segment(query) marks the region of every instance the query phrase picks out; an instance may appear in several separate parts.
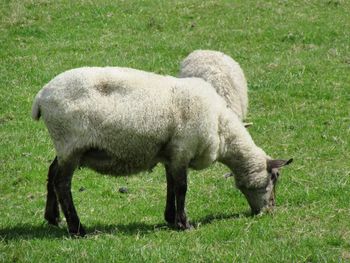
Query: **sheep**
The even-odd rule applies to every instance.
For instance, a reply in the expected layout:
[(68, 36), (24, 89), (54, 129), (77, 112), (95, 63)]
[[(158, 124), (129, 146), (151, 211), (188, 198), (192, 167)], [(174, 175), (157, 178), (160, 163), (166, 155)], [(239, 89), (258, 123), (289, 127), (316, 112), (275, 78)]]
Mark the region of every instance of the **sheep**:
[(214, 87), (218, 94), (222, 96), (226, 102), (228, 107), (230, 107), (238, 116), (242, 121), (246, 118), (248, 110), (248, 93), (247, 83), (243, 71), (238, 63), (230, 57), (221, 52), (208, 50), (196, 50), (189, 54), (181, 63), (179, 77), (196, 77), (201, 78), (210, 83)]
[(32, 116), (34, 120), (43, 119), (55, 148), (56, 156), (49, 168), (48, 174), (45, 218), (49, 224), (57, 225), (59, 221), (59, 204), (64, 213), (70, 234), (74, 236), (84, 236), (86, 232), (79, 219), (72, 200), (71, 187), (72, 176), (76, 168), (87, 167), (100, 173), (118, 176), (124, 176), (151, 169), (158, 163), (164, 164), (167, 184), (167, 190), (164, 217), (169, 224), (181, 230), (191, 228), (185, 210), (185, 200), (187, 188), (187, 174), (189, 168), (201, 170), (218, 161), (226, 165), (234, 172), (236, 185), (246, 197), (253, 213), (257, 213), (274, 205), (273, 188), (279, 175), (277, 170), (292, 160), (273, 160), (260, 148), (255, 145), (251, 137), (236, 114), (226, 106), (225, 102), (207, 82), (198, 78), (179, 78), (168, 76), (163, 76), (134, 69), (113, 67), (85, 67), (70, 70), (58, 75), (39, 91), (34, 100), (32, 108)]

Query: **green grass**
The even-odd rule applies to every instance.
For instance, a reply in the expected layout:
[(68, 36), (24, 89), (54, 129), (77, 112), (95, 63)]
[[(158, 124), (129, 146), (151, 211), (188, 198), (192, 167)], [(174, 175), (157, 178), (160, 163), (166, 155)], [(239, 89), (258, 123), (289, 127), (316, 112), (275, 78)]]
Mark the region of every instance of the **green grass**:
[[(0, 262), (183, 262), (327, 262), (350, 261), (350, 45), (350, 2), (346, 0), (212, 1), (95, 1), (3, 0), (0, 4), (0, 234)], [(284, 169), (277, 194), (277, 209), (273, 214), (254, 217), (247, 216), (248, 206), (243, 196), (233, 186), (233, 182), (222, 177), (228, 169), (218, 163), (200, 172), (190, 172), (187, 208), (190, 219), (197, 226), (193, 231), (179, 232), (168, 228), (163, 219), (166, 186), (163, 167), (157, 166), (154, 172), (126, 178), (116, 178), (99, 175), (89, 170), (78, 171), (73, 180), (73, 194), (78, 212), (89, 234), (85, 239), (73, 239), (68, 236), (65, 223), (58, 228), (48, 226), (43, 219), (46, 191), (45, 186), (48, 166), (55, 154), (43, 122), (33, 122), (30, 117), (32, 99), (40, 88), (57, 74), (71, 68), (82, 66), (127, 66), (164, 74), (177, 75), (180, 60), (195, 49), (210, 49), (223, 51), (237, 60), (243, 68), (248, 79), (250, 104), (249, 120), (255, 124), (249, 130), (257, 144), (274, 157), (286, 158), (294, 157), (296, 162)], [(130, 191), (122, 195), (117, 189), (126, 185)]]

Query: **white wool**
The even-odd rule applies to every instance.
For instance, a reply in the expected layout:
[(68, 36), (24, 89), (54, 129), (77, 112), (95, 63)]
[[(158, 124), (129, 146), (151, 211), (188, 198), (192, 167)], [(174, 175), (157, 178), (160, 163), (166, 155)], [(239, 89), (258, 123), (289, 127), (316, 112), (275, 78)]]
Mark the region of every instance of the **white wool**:
[(118, 175), (125, 175), (150, 169), (159, 162), (176, 167), (189, 167), (201, 170), (216, 161), (221, 161), (235, 171), (237, 184), (249, 187), (258, 187), (265, 184), (268, 179), (266, 168), (266, 154), (256, 146), (240, 120), (226, 105), (224, 100), (219, 96), (209, 83), (199, 78), (179, 78), (164, 76), (128, 68), (106, 67), (107, 68), (89, 67), (66, 71), (54, 78), (38, 93), (33, 104), (32, 117), (37, 120), (42, 116), (54, 144), (59, 162), (74, 162), (77, 166), (82, 164), (84, 153), (90, 149), (99, 149), (107, 152), (111, 159), (98, 161), (85, 161), (87, 166), (100, 172)]
[(210, 83), (215, 89), (225, 100), (227, 104), (238, 116), (242, 120), (247, 117), (248, 104), (247, 83), (243, 71), (238, 63), (228, 56), (223, 53), (217, 51), (203, 50), (196, 50), (188, 55), (181, 63), (179, 77), (196, 77), (201, 78)]

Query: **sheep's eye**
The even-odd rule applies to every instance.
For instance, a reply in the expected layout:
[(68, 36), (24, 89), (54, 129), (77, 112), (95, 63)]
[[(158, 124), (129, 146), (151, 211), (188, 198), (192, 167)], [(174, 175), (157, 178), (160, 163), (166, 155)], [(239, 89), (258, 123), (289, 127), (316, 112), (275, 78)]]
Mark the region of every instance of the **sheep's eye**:
[(273, 172), (275, 173), (271, 173), (271, 179), (274, 184), (276, 183), (279, 176), (279, 173), (277, 172)]
[(271, 179), (273, 186), (273, 198), (276, 198), (276, 191), (277, 183), (278, 179), (277, 181), (279, 175), (278, 173), (276, 174), (272, 173), (271, 175)]
[(275, 174), (271, 174), (271, 179), (274, 183), (277, 179), (277, 176)]

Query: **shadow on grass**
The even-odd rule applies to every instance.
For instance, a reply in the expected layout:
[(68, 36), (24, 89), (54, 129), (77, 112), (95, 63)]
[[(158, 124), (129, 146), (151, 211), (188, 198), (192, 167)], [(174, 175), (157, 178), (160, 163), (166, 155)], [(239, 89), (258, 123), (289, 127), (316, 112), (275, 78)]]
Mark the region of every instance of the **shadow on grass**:
[(213, 221), (222, 220), (233, 219), (242, 218), (251, 217), (251, 213), (249, 212), (245, 212), (243, 213), (225, 214), (214, 214), (208, 215), (203, 218), (202, 218), (197, 221), (191, 221), (191, 222), (194, 226), (195, 227), (199, 225), (204, 225), (212, 223)]
[(62, 228), (52, 226), (45, 224), (38, 225), (22, 224), (18, 224), (18, 225), (0, 229), (0, 240), (6, 241), (7, 240), (33, 239), (39, 238), (40, 239), (48, 239), (61, 238), (67, 236), (68, 234), (67, 230)]
[[(65, 224), (63, 224), (59, 227), (51, 226), (47, 224), (36, 225), (22, 224), (14, 226), (0, 229), (0, 241), (18, 240), (25, 239), (25, 240), (32, 239), (60, 239), (70, 237)], [(119, 235), (117, 234), (130, 235), (147, 234), (159, 231), (179, 231), (166, 223), (154, 224), (147, 224), (142, 222), (140, 223), (118, 224), (97, 224), (85, 227), (88, 237), (102, 234), (106, 234)], [(242, 218), (251, 216), (247, 213), (242, 213), (240, 214), (237, 213), (233, 214), (218, 214), (205, 216), (205, 217), (191, 222), (195, 228), (201, 225), (201, 226), (212, 223), (213, 221), (222, 220)]]

